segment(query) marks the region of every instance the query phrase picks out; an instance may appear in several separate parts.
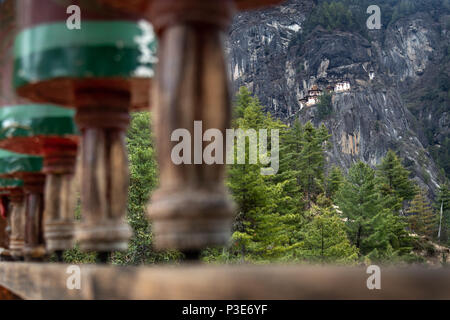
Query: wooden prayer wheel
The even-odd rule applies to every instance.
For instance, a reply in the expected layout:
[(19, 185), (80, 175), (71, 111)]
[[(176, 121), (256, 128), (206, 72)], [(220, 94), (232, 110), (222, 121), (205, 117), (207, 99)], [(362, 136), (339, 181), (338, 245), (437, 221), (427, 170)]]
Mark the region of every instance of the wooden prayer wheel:
[[(149, 87), (156, 59), (154, 55), (156, 43), (151, 25), (131, 15), (120, 14), (94, 1), (34, 0), (18, 0), (16, 12), (20, 31), (15, 40), (14, 55), (14, 85), (19, 95), (37, 102), (54, 103), (76, 108), (75, 120), (81, 132), (81, 186), (82, 220), (76, 235), (82, 249), (103, 252), (126, 250), (131, 231), (125, 220), (128, 186), (128, 160), (125, 142), (125, 132), (129, 122), (129, 110), (149, 107)], [(81, 16), (80, 29), (69, 27), (67, 9), (70, 5), (78, 6)]]
[[(72, 187), (72, 178), (75, 165), (79, 133), (77, 129), (73, 118), (75, 113), (72, 109), (68, 109), (46, 104), (31, 103), (16, 96), (15, 91), (12, 86), (14, 62), (13, 53), (14, 36), (17, 32), (17, 24), (14, 15), (14, 6), (11, 5), (12, 1), (8, 0), (1, 5), (0, 15), (3, 26), (0, 42), (0, 70), (2, 74), (0, 96), (0, 148), (15, 152), (44, 156), (44, 166), (43, 171), (47, 175), (46, 184), (47, 189), (44, 208), (44, 226), (47, 250), (51, 252), (73, 248), (75, 192)], [(7, 21), (4, 16), (10, 17)], [(5, 34), (3, 30), (8, 30)]]
[(26, 210), (25, 218), (24, 255), (26, 260), (34, 260), (39, 261), (46, 257), (46, 253), (44, 243), (42, 217), (43, 219), (43, 199), (45, 176), (42, 172), (43, 161), (42, 157), (16, 153), (0, 149), (0, 178), (7, 178), (23, 180), (23, 186)]
[(43, 156), (43, 171), (46, 175), (44, 210), (44, 233), (47, 252), (62, 251), (73, 247), (74, 229), (74, 219), (75, 193), (73, 181), (77, 150), (78, 132), (73, 119), (74, 111), (69, 109), (49, 105), (35, 104), (19, 104), (10, 106), (0, 106), (0, 148), (19, 153)]
[[(0, 195), (1, 199), (0, 206), (0, 219), (5, 218), (0, 224), (6, 223), (6, 228), (0, 227), (0, 239), (2, 239), (2, 234), (6, 235), (7, 240), (3, 242), (0, 240), (0, 248), (8, 249), (2, 252), (2, 254), (15, 260), (23, 257), (25, 222), (25, 210), (23, 192), (23, 181), (16, 179), (6, 179), (2, 178), (0, 181)], [(6, 196), (8, 200), (6, 204), (4, 200)], [(5, 231), (7, 233), (1, 233)]]
[(23, 187), (23, 181), (21, 187), (14, 188), (9, 191), (10, 199), (10, 206), (12, 207), (10, 211), (10, 219), (9, 219), (11, 231), (9, 245), (11, 255), (14, 260), (18, 260), (23, 259), (24, 255), (25, 236), (26, 224), (26, 208), (25, 197)]
[[(127, 2), (116, 0), (97, 0), (123, 11), (143, 15), (151, 21), (158, 35), (158, 65), (153, 95), (154, 117), (160, 174), (160, 188), (153, 194), (148, 213), (154, 231), (154, 243), (157, 248), (177, 248), (188, 254), (188, 258), (197, 258), (200, 250), (208, 246), (223, 245), (228, 242), (233, 218), (234, 206), (224, 186), (225, 160), (226, 148), (223, 142), (222, 152), (224, 160), (209, 165), (202, 161), (203, 150), (210, 142), (193, 143), (191, 161), (179, 164), (173, 161), (172, 152), (179, 141), (171, 141), (172, 134), (177, 129), (187, 129), (191, 137), (211, 129), (218, 129), (224, 138), (227, 130), (231, 125), (231, 104), (223, 42), (226, 31), (236, 10), (254, 8), (282, 2), (278, 0), (251, 1), (227, 0), (204, 1), (200, 0), (136, 0)], [(202, 132), (198, 133), (194, 125), (194, 121), (201, 121)]]

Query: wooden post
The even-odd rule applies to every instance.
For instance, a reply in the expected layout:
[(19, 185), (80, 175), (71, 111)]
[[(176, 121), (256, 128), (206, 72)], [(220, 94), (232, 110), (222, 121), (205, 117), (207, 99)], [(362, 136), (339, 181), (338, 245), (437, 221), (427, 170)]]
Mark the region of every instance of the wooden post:
[[(223, 184), (225, 167), (224, 163), (208, 165), (202, 161), (204, 143), (200, 146), (192, 146), (192, 164), (175, 164), (171, 158), (172, 148), (179, 143), (170, 141), (173, 130), (186, 128), (194, 139), (194, 121), (201, 121), (203, 132), (209, 129), (218, 129), (226, 137), (225, 129), (230, 127), (230, 119), (231, 111), (223, 43), (224, 32), (230, 22), (233, 10), (232, 1), (188, 1), (162, 0), (153, 2), (151, 9), (151, 19), (159, 38), (159, 58), (153, 104), (156, 109), (154, 121), (158, 151), (158, 160), (160, 172), (160, 188), (153, 195), (148, 213), (151, 220), (154, 234), (154, 243), (157, 248), (176, 248), (194, 256), (204, 247), (227, 244), (229, 238), (234, 207)], [(222, 151), (225, 159), (225, 143)]]
[(25, 201), (23, 190), (19, 189), (11, 191), (10, 197), (12, 209), (11, 210), (11, 219), (10, 217), (11, 225), (10, 249), (12, 257), (16, 260), (19, 260), (23, 258), (23, 254), (25, 234)]
[[(8, 250), (9, 246), (9, 240), (8, 223), (7, 217), (0, 216), (0, 260), (7, 260), (8, 256), (10, 255)], [(8, 208), (4, 208), (5, 211)], [(1, 202), (3, 200), (1, 199), (0, 199)]]
[(43, 172), (46, 173), (45, 198), (44, 225), (44, 233), (47, 252), (57, 252), (60, 256), (63, 250), (69, 249), (73, 247), (74, 231), (74, 217), (75, 193), (73, 180), (77, 151), (77, 147), (75, 143), (69, 144), (47, 143), (44, 147), (45, 152)]
[[(78, 99), (76, 121), (82, 133), (81, 156), (81, 200), (83, 208), (82, 220), (77, 233), (77, 238), (83, 250), (92, 250), (100, 252), (111, 252), (117, 250), (126, 250), (131, 233), (130, 228), (125, 220), (128, 188), (129, 184), (128, 159), (125, 141), (125, 132), (130, 120), (128, 111), (129, 97), (128, 92), (118, 92), (110, 91), (105, 93), (89, 91), (85, 96), (83, 92), (77, 92)], [(98, 106), (100, 102), (104, 107)]]
[(44, 201), (43, 197), (45, 180), (45, 174), (35, 174), (31, 175), (27, 175), (23, 177), (26, 202), (25, 240), (24, 249), (25, 261), (41, 261), (45, 258), (46, 254), (43, 233), (43, 217)]

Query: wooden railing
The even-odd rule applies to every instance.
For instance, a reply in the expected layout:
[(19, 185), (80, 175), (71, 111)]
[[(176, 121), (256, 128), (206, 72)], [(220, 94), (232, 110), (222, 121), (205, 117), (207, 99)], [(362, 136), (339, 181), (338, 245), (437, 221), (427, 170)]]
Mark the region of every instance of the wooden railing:
[(201, 265), (130, 267), (83, 265), (79, 267), (79, 290), (68, 285), (78, 274), (68, 265), (56, 264), (0, 263), (0, 285), (6, 288), (19, 297), (25, 299), (170, 299), (197, 300), (222, 299), (254, 299), (258, 300), (277, 299), (437, 299), (450, 299), (450, 269), (381, 268), (380, 281), (380, 289), (368, 289), (367, 282), (371, 274), (366, 273), (366, 268), (325, 267), (321, 266), (223, 266)]
[[(155, 133), (159, 157), (160, 189), (154, 193), (148, 215), (152, 221), (155, 246), (160, 248), (178, 249), (194, 260), (205, 247), (227, 243), (233, 215), (233, 206), (224, 187), (224, 164), (196, 166), (192, 164), (176, 165), (171, 160), (171, 147), (176, 143), (168, 140), (174, 129), (185, 128), (192, 134), (194, 121), (202, 120), (204, 129), (216, 128), (223, 132), (230, 126), (231, 109), (223, 46), (223, 35), (236, 10), (252, 8), (282, 2), (278, 0), (183, 1), (179, 0), (97, 0), (117, 7), (121, 14), (148, 14), (144, 8), (151, 4), (151, 11), (146, 17), (153, 23), (159, 42), (158, 72), (152, 82), (152, 104), (156, 119)], [(223, 266), (192, 264), (177, 266), (127, 267), (100, 265), (71, 266), (63, 264), (0, 262), (0, 297), (30, 299), (381, 299), (450, 299), (450, 271), (446, 269), (433, 270), (381, 268), (381, 289), (370, 289), (367, 283), (370, 276), (363, 267), (356, 268), (304, 266), (257, 266), (243, 265)], [(39, 79), (19, 84), (15, 89), (23, 97), (45, 102), (66, 104), (77, 109), (76, 120), (82, 132), (81, 157), (81, 198), (83, 210), (81, 228), (75, 233), (82, 249), (106, 253), (126, 248), (130, 233), (122, 218), (126, 212), (126, 195), (128, 176), (124, 135), (130, 109), (148, 105), (149, 87), (142, 91), (136, 79), (97, 78), (87, 81), (76, 73), (66, 75), (65, 82), (48, 78), (46, 69)], [(18, 26), (30, 35), (42, 32), (35, 26), (57, 21), (64, 27), (66, 11), (57, 6), (64, 1), (18, 0), (23, 24)], [(26, 235), (18, 241), (34, 248), (43, 248), (47, 238), (47, 251), (63, 251), (67, 246), (49, 247), (48, 227), (53, 221), (27, 220)], [(32, 202), (27, 214), (39, 217), (44, 209)], [(62, 211), (54, 212), (55, 216), (71, 217), (71, 211), (61, 204)], [(49, 193), (45, 202), (53, 204), (62, 199), (54, 193)], [(42, 260), (46, 252), (42, 249), (41, 254), (24, 258)], [(58, 190), (57, 184), (52, 185), (47, 176), (47, 190)], [(67, 50), (65, 38), (57, 49)], [(42, 236), (42, 224), (47, 226), (47, 237)], [(115, 51), (122, 41), (116, 41), (110, 49)], [(66, 72), (77, 69), (68, 63)], [(47, 165), (47, 175), (56, 174)], [(25, 49), (21, 58), (28, 59), (29, 55)], [(64, 55), (64, 64), (68, 58), (76, 55)], [(12, 19), (9, 15), (4, 20), (7, 24)], [(49, 62), (57, 58), (49, 54)], [(135, 99), (138, 92), (142, 99)], [(96, 20), (100, 12), (94, 12)], [(23, 47), (30, 49), (27, 42)]]

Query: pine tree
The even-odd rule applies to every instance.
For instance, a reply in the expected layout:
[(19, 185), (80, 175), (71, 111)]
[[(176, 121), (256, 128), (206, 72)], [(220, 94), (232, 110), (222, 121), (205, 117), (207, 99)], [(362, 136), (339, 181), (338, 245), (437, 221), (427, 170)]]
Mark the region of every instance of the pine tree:
[(334, 198), (342, 185), (344, 181), (344, 177), (342, 171), (339, 167), (333, 166), (327, 179), (327, 196), (332, 199)]
[(310, 210), (313, 217), (311, 222), (306, 225), (302, 233), (302, 241), (297, 245), (298, 249), (296, 251), (301, 258), (311, 262), (330, 263), (348, 263), (355, 262), (358, 258), (358, 249), (350, 243), (345, 230), (345, 224), (338, 215), (327, 209), (314, 206)]
[(370, 250), (370, 248), (366, 248), (364, 240), (373, 233), (373, 228), (371, 224), (374, 217), (382, 211), (382, 207), (380, 203), (380, 196), (377, 190), (375, 171), (367, 165), (362, 162), (358, 162), (351, 167), (348, 174), (337, 195), (337, 203), (344, 216), (347, 220), (346, 224), (349, 237), (353, 244), (359, 249), (361, 254), (366, 255)]
[(300, 161), (301, 163), (301, 152), (303, 148), (304, 133), (304, 129), (299, 120), (296, 120), (291, 127), (284, 131), (281, 138), (280, 155), (280, 169), (278, 174), (275, 178), (276, 181), (283, 181), (285, 184), (285, 193), (290, 196), (290, 200), (285, 206), (288, 212), (292, 212), (293, 211), (299, 213), (303, 211), (305, 207), (305, 202), (303, 198), (302, 191), (303, 191), (300, 178), (301, 174)]
[(440, 221), (441, 228), (441, 232), (439, 240), (441, 244), (446, 244), (450, 247), (450, 239), (449, 235), (450, 229), (450, 188), (448, 182), (440, 187), (438, 196), (436, 200), (435, 208), (439, 214), (439, 221), (440, 219), (440, 213), (442, 207), (442, 221)]
[[(244, 164), (235, 164), (228, 167), (229, 178), (227, 184), (239, 209), (234, 222), (232, 240), (233, 240), (232, 255), (237, 256), (242, 260), (249, 258), (259, 250), (259, 245), (261, 228), (259, 224), (262, 215), (273, 213), (273, 199), (280, 201), (286, 201), (283, 197), (272, 198), (269, 196), (275, 192), (270, 189), (278, 186), (269, 184), (270, 179), (262, 175), (260, 170), (262, 166), (259, 162), (255, 164), (249, 163), (249, 142), (246, 138), (245, 149), (245, 158), (246, 160)], [(239, 118), (235, 119), (234, 126), (243, 130), (252, 129), (256, 130), (263, 129), (271, 130), (272, 129), (284, 129), (285, 127), (281, 122), (274, 120), (270, 114), (265, 114), (262, 107), (257, 98), (252, 97), (247, 89), (241, 88), (240, 92), (237, 97), (237, 106)], [(237, 149), (237, 144), (235, 144), (235, 152)]]
[(396, 154), (390, 149), (387, 154), (379, 166), (378, 175), (380, 179), (380, 190), (383, 195), (390, 198), (387, 204), (393, 209), (397, 211), (403, 208), (403, 201), (408, 200), (412, 200), (417, 192), (415, 185), (409, 178), (409, 171), (404, 168)]
[(239, 92), (236, 96), (235, 106), (233, 110), (234, 110), (233, 115), (233, 119), (238, 119), (243, 117), (245, 109), (254, 101), (254, 99), (251, 95), (250, 91), (245, 86), (241, 86), (243, 87), (240, 87)]
[(422, 189), (414, 198), (411, 203), (411, 205), (407, 212), (408, 216), (409, 226), (410, 230), (420, 235), (424, 235), (432, 238), (436, 237), (437, 233), (437, 219), (438, 217), (433, 211), (425, 193)]
[(384, 209), (374, 217), (370, 222), (373, 228), (373, 232), (364, 241), (364, 249), (365, 247), (367, 257), (372, 261), (389, 261), (403, 259), (407, 259), (410, 255), (412, 248), (411, 238), (406, 230), (407, 224), (404, 216), (400, 216), (395, 212), (390, 209)]
[(319, 129), (315, 129), (311, 122), (308, 122), (304, 127), (304, 137), (298, 165), (300, 170), (299, 179), (301, 185), (304, 193), (307, 206), (308, 209), (320, 193), (324, 192), (324, 169), (325, 163), (324, 146), (329, 138), (328, 132), (325, 126), (322, 125)]

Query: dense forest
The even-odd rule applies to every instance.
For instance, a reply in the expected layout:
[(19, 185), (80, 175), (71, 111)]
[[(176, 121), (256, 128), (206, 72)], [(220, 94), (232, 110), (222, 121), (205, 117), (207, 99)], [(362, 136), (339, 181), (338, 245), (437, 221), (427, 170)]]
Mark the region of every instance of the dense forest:
[[(260, 175), (261, 164), (236, 164), (228, 166), (227, 186), (238, 207), (229, 246), (222, 248), (209, 248), (202, 253), (204, 262), (227, 263), (256, 263), (279, 262), (353, 264), (364, 263), (420, 263), (425, 261), (424, 257), (415, 252), (425, 246), (424, 239), (437, 241), (444, 245), (450, 245), (448, 234), (450, 229), (450, 191), (447, 184), (442, 187), (436, 203), (429, 203), (425, 194), (409, 178), (409, 172), (403, 167), (402, 162), (392, 150), (388, 152), (380, 165), (375, 168), (361, 162), (355, 163), (347, 173), (336, 167), (328, 168), (324, 154), (329, 145), (329, 132), (325, 126), (316, 128), (309, 122), (303, 125), (298, 121), (288, 127), (267, 113), (256, 98), (243, 86), (235, 100), (233, 128), (245, 129), (278, 129), (280, 133), (280, 169), (276, 175), (268, 176)], [(146, 264), (177, 261), (183, 256), (177, 252), (155, 252), (152, 248), (152, 235), (145, 213), (149, 193), (158, 186), (158, 178), (154, 144), (151, 138), (150, 113), (134, 113), (127, 140), (129, 152), (131, 182), (129, 191), (128, 220), (134, 232), (127, 252), (112, 254), (112, 264)], [(65, 262), (93, 262), (96, 258), (94, 254), (85, 254), (76, 249), (65, 252)], [(442, 205), (443, 213), (442, 222), (439, 213)], [(246, 151), (247, 160), (249, 148), (247, 144)], [(441, 232), (438, 240), (438, 232), (440, 224)]]

